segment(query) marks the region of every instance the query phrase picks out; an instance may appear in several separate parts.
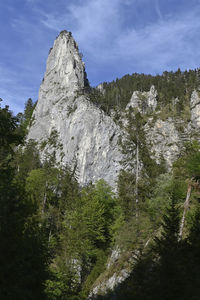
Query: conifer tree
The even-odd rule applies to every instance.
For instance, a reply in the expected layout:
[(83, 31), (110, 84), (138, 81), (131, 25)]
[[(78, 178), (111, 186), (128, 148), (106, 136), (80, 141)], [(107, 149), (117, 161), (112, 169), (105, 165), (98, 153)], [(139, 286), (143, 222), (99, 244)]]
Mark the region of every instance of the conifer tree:
[(47, 276), (46, 269), (48, 262), (48, 253), (42, 229), (37, 220), (37, 206), (33, 203), (25, 192), (23, 183), (16, 176), (16, 170), (13, 163), (14, 154), (14, 149), (21, 141), (21, 135), (18, 134), (17, 120), (12, 114), (8, 107), (0, 108), (0, 199), (0, 298), (9, 300), (14, 299), (18, 300), (23, 299), (45, 299), (43, 284)]

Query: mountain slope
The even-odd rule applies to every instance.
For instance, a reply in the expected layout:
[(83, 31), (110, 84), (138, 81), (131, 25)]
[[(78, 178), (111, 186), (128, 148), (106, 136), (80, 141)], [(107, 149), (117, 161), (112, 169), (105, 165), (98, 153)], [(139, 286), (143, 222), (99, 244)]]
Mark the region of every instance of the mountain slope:
[[(174, 104), (163, 104), (164, 100), (160, 101), (162, 95), (156, 92), (156, 87), (150, 86), (150, 91), (144, 92), (133, 91), (130, 99), (125, 98), (126, 104), (125, 110), (117, 107), (108, 114), (101, 109), (101, 101), (106, 99), (112, 103), (112, 99), (116, 99), (116, 93), (111, 97), (110, 85), (114, 91), (119, 88), (123, 95), (123, 83), (120, 88), (120, 80), (109, 85), (104, 84), (98, 89), (90, 89), (84, 67), (78, 47), (71, 34), (66, 31), (62, 31), (55, 41), (53, 47), (50, 51), (47, 63), (46, 72), (40, 88), (38, 102), (33, 115), (32, 124), (29, 130), (27, 139), (34, 139), (40, 144), (41, 156), (45, 158), (45, 153), (54, 153), (57, 161), (76, 169), (79, 182), (83, 185), (104, 178), (111, 186), (115, 186), (119, 172), (122, 167), (120, 163), (123, 159), (118, 138), (126, 135), (126, 112), (131, 107), (139, 110), (146, 119), (144, 128), (146, 141), (152, 156), (158, 163), (162, 157), (170, 167), (183, 146), (183, 142), (190, 139), (194, 132), (198, 130), (200, 123), (200, 99), (197, 91), (193, 91), (190, 103), (187, 103), (191, 120), (183, 120), (181, 114), (177, 109), (182, 99), (172, 98)], [(151, 77), (147, 84), (154, 82)], [(136, 80), (141, 77), (135, 76)], [(131, 81), (128, 76), (127, 82)], [(166, 85), (168, 80), (166, 75)], [(118, 98), (123, 97), (119, 94)]]

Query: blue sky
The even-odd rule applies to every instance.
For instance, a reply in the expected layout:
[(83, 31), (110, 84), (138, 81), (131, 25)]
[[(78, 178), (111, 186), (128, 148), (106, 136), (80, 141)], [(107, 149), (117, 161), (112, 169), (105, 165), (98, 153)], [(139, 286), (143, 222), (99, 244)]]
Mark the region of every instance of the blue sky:
[(71, 31), (78, 44), (85, 63), (89, 81), (93, 87), (103, 81), (111, 81), (128, 73), (131, 74), (135, 72), (142, 73), (159, 74), (166, 70), (176, 70), (179, 66), (182, 70), (200, 68), (200, 0), (44, 0), (0, 0), (0, 98), (16, 113), (23, 110), (25, 101), (30, 97), (35, 101), (37, 99), (39, 87), (45, 71), (46, 61), (50, 47), (52, 47), (54, 40), (61, 30), (65, 29)]

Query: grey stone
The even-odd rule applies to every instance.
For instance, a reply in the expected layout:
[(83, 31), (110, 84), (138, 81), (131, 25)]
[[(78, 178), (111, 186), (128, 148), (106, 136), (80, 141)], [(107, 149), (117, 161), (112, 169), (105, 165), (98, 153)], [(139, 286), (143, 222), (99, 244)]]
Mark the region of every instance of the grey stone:
[(152, 126), (151, 121), (153, 120), (149, 119), (149, 120), (145, 126), (145, 131), (147, 143), (149, 146), (150, 151), (152, 154), (152, 158), (153, 158), (158, 162), (156, 163), (160, 163), (160, 162), (163, 157), (165, 161), (167, 166), (170, 167), (177, 157), (180, 151), (180, 148), (182, 144), (180, 136), (178, 132), (172, 119), (170, 118), (169, 118), (165, 121), (158, 119)]
[[(116, 181), (121, 168), (120, 162), (123, 158), (118, 141), (120, 137), (124, 138), (126, 136), (125, 129), (127, 122), (125, 112), (121, 112), (121, 120), (123, 125), (121, 127), (115, 123), (113, 119), (116, 112), (112, 111), (111, 116), (106, 115), (103, 111), (89, 101), (84, 91), (88, 84), (84, 65), (76, 43), (69, 32), (63, 31), (56, 39), (48, 57), (45, 76), (40, 88), (38, 102), (33, 115), (33, 121), (28, 134), (27, 139), (33, 139), (37, 141), (39, 147), (44, 144), (41, 154), (41, 159), (44, 160), (47, 153), (51, 153), (55, 152), (57, 162), (75, 168), (76, 166), (79, 184), (84, 185), (90, 182), (94, 182), (102, 178), (108, 182), (112, 187), (116, 188)], [(144, 128), (146, 141), (152, 157), (159, 163), (163, 157), (170, 169), (183, 146), (185, 141), (189, 140), (194, 131), (198, 133), (200, 125), (200, 98), (198, 90), (192, 93), (190, 104), (191, 116), (191, 121), (186, 124), (183, 120), (171, 118), (163, 120), (149, 116)], [(149, 113), (155, 116), (160, 113), (156, 111), (157, 105), (157, 92), (154, 86), (147, 92), (134, 91), (130, 100), (126, 108), (126, 111), (131, 107), (135, 108), (147, 117)], [(117, 274), (114, 270), (110, 277), (95, 286), (91, 292), (90, 296), (97, 294), (100, 291), (105, 293), (109, 289), (113, 289), (117, 284), (121, 282), (128, 276), (129, 272), (128, 268), (123, 267)], [(107, 271), (111, 268), (121, 256), (119, 248), (112, 251), (112, 253), (107, 265)], [(102, 84), (96, 88), (101, 92), (105, 92)], [(183, 126), (183, 131), (179, 132), (177, 124)], [(176, 98), (174, 101), (174, 106), (180, 100)], [(56, 141), (52, 141), (53, 133), (56, 137)]]
[(195, 92), (194, 90), (191, 96), (190, 106), (191, 110), (191, 120), (192, 124), (194, 127), (198, 127), (199, 129), (200, 125), (200, 92), (195, 90)]
[[(34, 122), (29, 131), (27, 139), (33, 139), (41, 143), (48, 140), (51, 136), (52, 132), (57, 132), (57, 144), (63, 144), (62, 149), (53, 147), (48, 145), (41, 153), (41, 157), (44, 159), (46, 150), (50, 153), (56, 149), (56, 157), (58, 162), (62, 160), (62, 164), (68, 164), (71, 168), (76, 164), (79, 183), (84, 185), (90, 182), (94, 182), (103, 178), (112, 186), (116, 186), (115, 182), (121, 166), (120, 165), (121, 156), (118, 145), (118, 138), (120, 133), (120, 129), (111, 118), (89, 101), (85, 95), (79, 95), (85, 87), (86, 79), (84, 64), (78, 51), (78, 48), (72, 36), (67, 32), (63, 32), (57, 38), (47, 60), (47, 64), (45, 76), (40, 88), (38, 102), (33, 115)], [(64, 155), (62, 159), (62, 152)]]
[[(116, 182), (119, 172), (122, 167), (120, 163), (123, 157), (118, 141), (120, 136), (124, 138), (126, 134), (124, 129), (127, 123), (125, 111), (121, 113), (121, 119), (123, 126), (118, 126), (113, 119), (115, 112), (109, 116), (96, 106), (89, 101), (84, 91), (88, 84), (84, 64), (77, 45), (70, 32), (63, 31), (56, 39), (48, 57), (45, 76), (40, 88), (38, 102), (33, 115), (33, 123), (29, 130), (27, 139), (35, 139), (40, 144), (46, 141), (47, 143), (45, 147), (41, 152), (41, 159), (45, 159), (46, 152), (51, 153), (55, 151), (57, 163), (66, 164), (73, 168), (76, 166), (78, 176), (78, 180), (81, 185), (96, 181), (102, 178), (108, 182), (112, 187), (116, 188)], [(185, 141), (188, 141), (193, 131), (199, 128), (200, 124), (200, 99), (198, 90), (192, 93), (190, 104), (191, 112), (191, 122), (185, 124), (181, 120), (169, 118), (164, 121), (159, 118), (154, 122), (150, 116), (144, 128), (146, 136), (146, 142), (149, 147), (152, 157), (159, 163), (163, 157), (170, 168), (177, 157)], [(157, 114), (156, 110), (157, 104), (157, 91), (153, 85), (148, 92), (144, 92), (134, 91), (126, 109), (127, 111), (131, 107), (135, 108), (143, 114)], [(57, 133), (57, 139), (56, 143), (48, 143), (53, 133)], [(177, 128), (177, 123), (181, 123), (184, 128), (183, 133), (179, 132)], [(101, 84), (96, 88), (104, 93), (103, 85)]]
[(136, 108), (142, 113), (150, 112), (151, 111), (155, 111), (157, 105), (157, 101), (156, 96), (157, 98), (157, 92), (154, 86), (152, 85), (149, 92), (144, 92), (134, 91), (131, 98), (129, 103), (127, 105), (126, 109), (128, 109), (130, 107)]

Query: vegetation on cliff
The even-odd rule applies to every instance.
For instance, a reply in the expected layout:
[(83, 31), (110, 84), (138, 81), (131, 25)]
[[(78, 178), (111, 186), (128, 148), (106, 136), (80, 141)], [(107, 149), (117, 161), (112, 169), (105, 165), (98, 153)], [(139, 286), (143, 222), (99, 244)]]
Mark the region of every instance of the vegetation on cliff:
[[(154, 161), (144, 137), (145, 116), (138, 111), (131, 109), (127, 112), (126, 135), (120, 142), (121, 148), (125, 158), (122, 162), (123, 169), (118, 177), (118, 190), (116, 195), (104, 180), (82, 187), (77, 182), (78, 170), (56, 163), (55, 152), (46, 154), (41, 163), (38, 145), (33, 141), (25, 142), (25, 134), (31, 121), (34, 105), (30, 98), (26, 104), (24, 113), (15, 117), (8, 107), (0, 107), (0, 299), (25, 299), (80, 300), (86, 299), (92, 288), (101, 281), (108, 270), (107, 262), (113, 249), (117, 247), (128, 261), (130, 274), (125, 281), (108, 295), (97, 295), (92, 298), (110, 299), (114, 296), (118, 299), (170, 299), (199, 299), (200, 278), (198, 274), (200, 265), (200, 238), (199, 234), (200, 198), (200, 147), (198, 142), (194, 140), (186, 143), (171, 171), (167, 170), (164, 161)], [(168, 117), (174, 108), (177, 113), (185, 111), (192, 91), (199, 86), (199, 70), (182, 72), (179, 69), (176, 73), (164, 72), (162, 76), (141, 75), (135, 74), (126, 76), (114, 82), (103, 84), (103, 92), (91, 91), (90, 99), (109, 113), (112, 108), (123, 111), (134, 90), (148, 91), (153, 84), (158, 91), (158, 106), (164, 108)], [(123, 267), (123, 259), (117, 266), (113, 265), (114, 271)], [(178, 97), (178, 102), (172, 102)]]
[(158, 93), (157, 97), (158, 105), (157, 109), (164, 108), (169, 112), (176, 111), (178, 115), (184, 110), (186, 105), (188, 105), (190, 100), (191, 94), (194, 90), (199, 88), (200, 82), (200, 69), (192, 70), (187, 70), (183, 72), (179, 69), (175, 72), (169, 72), (165, 71), (162, 75), (155, 75), (157, 76), (143, 74), (139, 74), (135, 73), (131, 75), (126, 75), (120, 79), (110, 82), (105, 82), (101, 84), (101, 89), (96, 88), (91, 90), (90, 97), (91, 101), (92, 101), (101, 107), (105, 111), (109, 113), (111, 109), (124, 109), (128, 103), (134, 91), (148, 92), (153, 84)]

